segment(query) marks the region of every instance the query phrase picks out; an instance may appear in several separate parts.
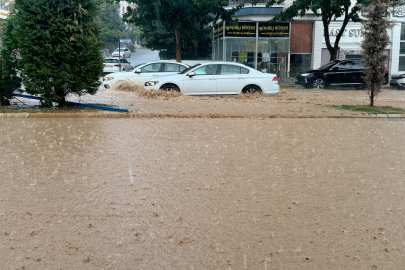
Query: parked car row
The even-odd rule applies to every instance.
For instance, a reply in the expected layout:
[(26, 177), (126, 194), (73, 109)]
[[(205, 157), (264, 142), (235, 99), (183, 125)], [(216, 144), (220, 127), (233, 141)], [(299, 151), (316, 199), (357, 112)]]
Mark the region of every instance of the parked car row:
[(104, 77), (103, 80), (104, 88), (109, 89), (113, 83), (125, 80), (131, 80), (143, 83), (146, 89), (162, 89), (166, 91), (178, 91), (186, 95), (227, 95), (245, 93), (254, 93), (259, 92), (270, 95), (277, 94), (279, 91), (278, 79), (276, 74), (263, 73), (254, 69), (238, 63), (228, 62), (211, 62), (195, 65), (190, 67), (186, 64), (167, 61), (157, 61), (142, 64), (135, 67), (128, 72), (116, 72)]
[[(112, 84), (120, 81), (131, 80), (144, 84), (145, 89), (162, 89), (166, 91), (178, 91), (186, 95), (203, 95), (252, 93), (259, 92), (266, 94), (277, 94), (279, 91), (278, 79), (276, 74), (263, 73), (254, 69), (238, 63), (230, 62), (212, 62), (195, 65), (191, 67), (183, 63), (179, 63), (170, 61), (162, 61), (150, 62), (138, 65), (132, 68), (130, 64), (126, 59), (110, 58), (106, 58), (105, 61), (103, 84), (106, 89), (111, 88)], [(323, 66), (318, 69), (297, 73), (295, 84), (301, 85), (307, 88), (317, 88), (321, 89), (336, 86), (353, 86), (359, 89), (365, 89), (364, 72), (364, 62), (360, 59), (349, 59), (347, 60), (334, 60)], [(393, 75), (389, 85), (405, 90), (405, 74)], [(388, 82), (388, 71), (386, 77), (386, 85)]]

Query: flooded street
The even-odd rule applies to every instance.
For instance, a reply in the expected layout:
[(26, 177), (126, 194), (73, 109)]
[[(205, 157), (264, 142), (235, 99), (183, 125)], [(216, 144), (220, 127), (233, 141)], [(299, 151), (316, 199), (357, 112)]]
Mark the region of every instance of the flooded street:
[(405, 269), (405, 121), (376, 119), (150, 119), (0, 119), (0, 245), (0, 269), (249, 269), (253, 270), (310, 269)]

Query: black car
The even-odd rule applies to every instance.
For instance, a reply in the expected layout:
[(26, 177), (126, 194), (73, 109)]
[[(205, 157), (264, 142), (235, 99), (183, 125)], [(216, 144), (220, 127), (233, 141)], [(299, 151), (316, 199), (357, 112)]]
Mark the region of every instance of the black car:
[[(353, 86), (359, 89), (365, 89), (364, 74), (363, 72), (364, 68), (364, 62), (360, 59), (351, 59), (349, 60), (336, 60), (332, 61), (316, 70), (312, 70), (304, 72), (300, 72), (296, 77), (295, 84), (302, 85), (306, 88), (317, 88), (321, 89), (326, 88), (330, 86)], [(386, 83), (388, 80), (388, 74), (386, 74)]]

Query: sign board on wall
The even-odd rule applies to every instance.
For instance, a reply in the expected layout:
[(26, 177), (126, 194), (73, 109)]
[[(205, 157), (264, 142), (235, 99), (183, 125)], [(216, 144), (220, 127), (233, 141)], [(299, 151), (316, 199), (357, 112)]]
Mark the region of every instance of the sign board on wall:
[(290, 28), (290, 24), (288, 23), (281, 23), (283, 22), (270, 24), (266, 22), (264, 23), (259, 23), (259, 37), (272, 37), (276, 38), (285, 37), (289, 37)]
[(214, 40), (220, 38), (224, 37), (223, 36), (223, 22), (220, 23), (214, 26)]
[[(257, 25), (256, 22), (239, 22), (235, 25), (230, 25), (226, 24), (223, 30), (223, 23), (221, 22), (214, 27), (214, 40), (222, 37), (225, 30), (225, 37), (256, 37), (256, 30)], [(281, 22), (279, 23), (274, 23), (270, 24), (266, 22), (262, 22), (264, 23), (259, 23), (259, 30), (258, 28), (259, 37), (276, 38), (288, 38), (290, 35), (290, 23)]]
[(218, 26), (220, 25), (215, 25), (214, 28), (214, 40), (218, 39), (218, 33), (219, 27)]
[[(364, 33), (361, 23), (349, 23), (346, 27), (344, 32), (339, 42), (339, 46), (342, 48), (348, 47), (351, 49), (355, 49), (359, 48), (360, 50), (360, 45), (364, 37)], [(342, 23), (330, 23), (329, 28), (329, 35), (331, 44), (334, 44), (336, 37), (340, 30)], [(387, 28), (387, 33), (392, 41), (392, 30)], [(323, 37), (322, 39), (322, 43), (325, 44), (324, 33), (322, 33)], [(387, 48), (390, 48), (390, 44)]]
[(256, 37), (256, 23), (254, 22), (238, 22), (238, 24), (236, 25), (226, 25), (225, 28), (225, 36), (228, 37)]

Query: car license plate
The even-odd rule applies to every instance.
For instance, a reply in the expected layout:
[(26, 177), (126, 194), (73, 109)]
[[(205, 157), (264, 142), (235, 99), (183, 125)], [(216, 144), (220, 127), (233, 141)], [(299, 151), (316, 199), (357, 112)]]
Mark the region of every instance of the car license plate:
[(110, 65), (106, 65), (107, 68), (112, 68), (114, 66)]

